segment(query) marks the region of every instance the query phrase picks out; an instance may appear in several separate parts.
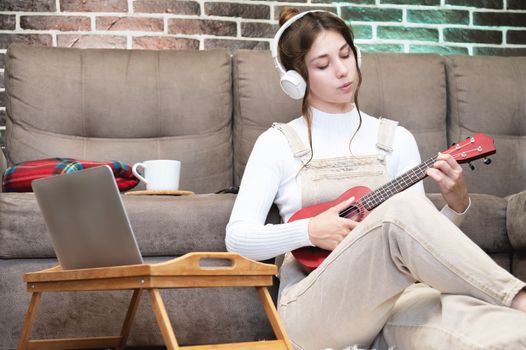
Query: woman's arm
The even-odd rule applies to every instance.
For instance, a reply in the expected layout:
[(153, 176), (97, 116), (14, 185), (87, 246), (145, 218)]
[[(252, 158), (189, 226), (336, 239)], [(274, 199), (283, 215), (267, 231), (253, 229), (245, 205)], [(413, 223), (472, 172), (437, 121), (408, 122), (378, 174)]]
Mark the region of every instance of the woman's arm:
[[(447, 203), (440, 212), (458, 226), (463, 221), (465, 213), (468, 211), (471, 201), (468, 195), (466, 186), (464, 181), (462, 168), (458, 164), (451, 156), (442, 154), (439, 157), (433, 168), (428, 169), (427, 175), (436, 181), (443, 196)], [(397, 165), (394, 176), (398, 176), (421, 163), (421, 159), (416, 141), (411, 133), (406, 128), (398, 127), (394, 148), (397, 153), (394, 160)], [(424, 195), (425, 193), (422, 182), (420, 182), (409, 189), (418, 192)]]
[(433, 167), (427, 170), (426, 174), (436, 181), (443, 196), (448, 206), (456, 212), (461, 213), (466, 211), (470, 202), (466, 185), (464, 179), (463, 170), (454, 158), (448, 154), (440, 154), (437, 159)]
[(283, 161), (290, 150), (286, 140), (279, 131), (270, 128), (258, 138), (255, 144), (246, 166), (238, 193), (226, 231), (225, 243), (228, 251), (237, 252), (249, 258), (256, 260), (263, 260), (271, 258), (301, 247), (311, 245), (308, 236), (308, 223), (310, 219), (299, 220), (291, 223), (274, 225), (270, 224), (265, 225), (265, 221), (280, 185), (283, 175)]

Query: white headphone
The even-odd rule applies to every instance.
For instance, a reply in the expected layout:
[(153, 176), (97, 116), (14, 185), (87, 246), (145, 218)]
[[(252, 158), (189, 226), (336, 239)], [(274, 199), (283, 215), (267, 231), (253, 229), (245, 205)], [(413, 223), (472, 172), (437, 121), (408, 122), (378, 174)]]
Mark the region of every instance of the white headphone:
[[(286, 71), (281, 62), (279, 57), (278, 50), (279, 39), (286, 29), (292, 25), (296, 21), (309, 13), (320, 12), (326, 12), (338, 17), (334, 13), (322, 10), (312, 10), (299, 13), (287, 20), (278, 30), (271, 44), (271, 53), (274, 63), (280, 74), (280, 86), (285, 93), (292, 98), (298, 100), (304, 98), (306, 87), (306, 82), (300, 74), (294, 70)], [(359, 68), (361, 65), (361, 53), (358, 47), (356, 45), (357, 55), (357, 62)]]

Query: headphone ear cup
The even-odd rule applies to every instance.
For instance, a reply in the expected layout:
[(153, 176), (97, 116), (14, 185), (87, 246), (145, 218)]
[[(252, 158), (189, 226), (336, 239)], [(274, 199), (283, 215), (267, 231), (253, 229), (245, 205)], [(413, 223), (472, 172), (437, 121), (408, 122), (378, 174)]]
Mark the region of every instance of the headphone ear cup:
[(280, 82), (281, 87), (284, 92), (290, 97), (297, 100), (304, 98), (306, 87), (306, 83), (302, 76), (297, 72), (293, 70), (289, 70), (281, 77)]

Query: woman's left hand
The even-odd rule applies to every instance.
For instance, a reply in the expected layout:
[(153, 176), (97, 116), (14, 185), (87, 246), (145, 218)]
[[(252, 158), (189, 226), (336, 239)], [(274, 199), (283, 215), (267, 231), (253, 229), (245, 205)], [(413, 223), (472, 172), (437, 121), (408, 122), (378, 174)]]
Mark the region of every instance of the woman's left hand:
[(433, 166), (426, 171), (427, 175), (436, 181), (443, 196), (449, 207), (458, 213), (464, 212), (467, 208), (469, 204), (469, 199), (466, 184), (465, 185), (463, 170), (454, 158), (448, 154), (439, 154), (436, 161)]

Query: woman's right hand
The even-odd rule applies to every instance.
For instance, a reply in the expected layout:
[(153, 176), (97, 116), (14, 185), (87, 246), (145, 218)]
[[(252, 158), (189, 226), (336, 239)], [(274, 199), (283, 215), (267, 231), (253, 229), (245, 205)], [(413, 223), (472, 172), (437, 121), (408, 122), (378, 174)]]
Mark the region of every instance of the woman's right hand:
[(358, 225), (358, 222), (345, 218), (340, 217), (339, 213), (350, 206), (354, 201), (354, 197), (349, 198), (351, 199), (346, 200), (311, 218), (308, 225), (308, 232), (311, 243), (320, 248), (325, 249), (330, 251), (334, 250), (339, 243)]

